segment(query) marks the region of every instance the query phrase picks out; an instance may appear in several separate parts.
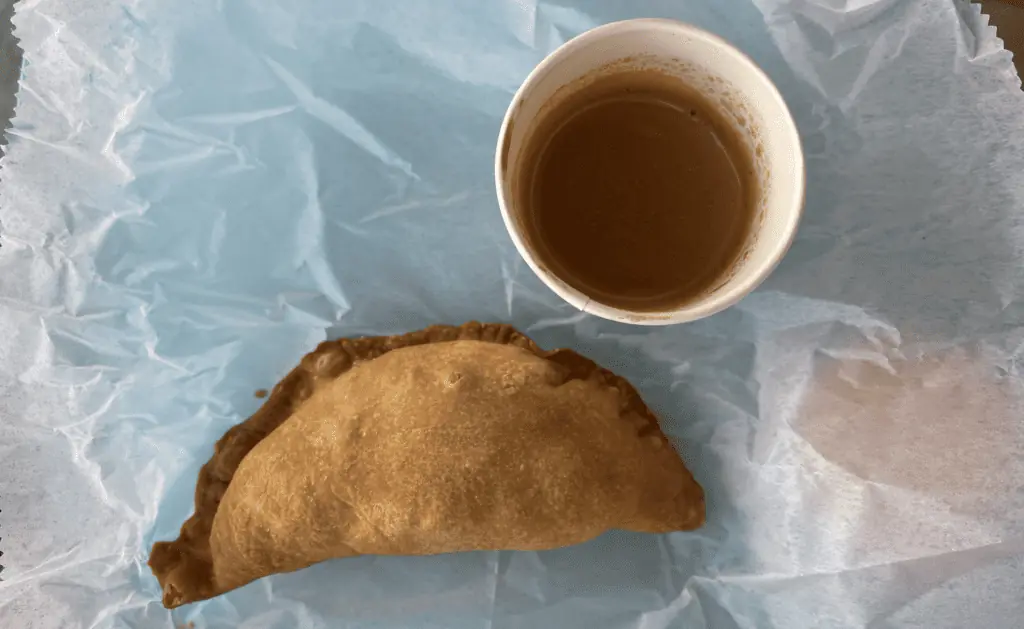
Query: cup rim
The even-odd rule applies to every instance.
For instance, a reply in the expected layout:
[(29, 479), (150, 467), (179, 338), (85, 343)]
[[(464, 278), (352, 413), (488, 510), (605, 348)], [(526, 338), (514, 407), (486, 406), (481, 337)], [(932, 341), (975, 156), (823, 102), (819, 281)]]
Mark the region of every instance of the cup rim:
[[(745, 53), (721, 37), (685, 22), (663, 18), (638, 18), (609, 23), (587, 30), (564, 43), (544, 58), (528, 75), (516, 91), (505, 113), (497, 140), (494, 167), (496, 189), (500, 211), (507, 231), (520, 255), (535, 274), (562, 299), (580, 311), (613, 321), (644, 326), (658, 326), (690, 322), (713, 315), (734, 305), (758, 287), (776, 268), (792, 245), (805, 208), (806, 188), (806, 164), (796, 123), (781, 93), (764, 71)], [(563, 58), (597, 38), (628, 29), (682, 32), (735, 56), (766, 89), (783, 115), (782, 121), (798, 162), (795, 174), (796, 204), (784, 225), (785, 233), (774, 245), (767, 260), (756, 273), (733, 285), (726, 285), (718, 292), (672, 309), (657, 311), (634, 311), (607, 305), (575, 288), (542, 266), (529, 249), (509, 209), (505, 193), (503, 159), (505, 145), (514, 114), (524, 97), (547, 71)]]

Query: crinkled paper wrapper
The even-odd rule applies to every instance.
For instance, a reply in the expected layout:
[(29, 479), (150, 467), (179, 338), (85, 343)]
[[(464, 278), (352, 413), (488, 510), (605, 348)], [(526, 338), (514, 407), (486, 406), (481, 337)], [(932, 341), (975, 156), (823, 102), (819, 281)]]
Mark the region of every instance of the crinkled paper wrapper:
[[(17, 113), (0, 179), (0, 535), (6, 568), (0, 588), (0, 626), (7, 628), (341, 628), (602, 628), (1019, 627), (1024, 614), (1024, 100), (1011, 59), (977, 7), (945, 0), (716, 0), (694, 1), (376, 0), (22, 0), (14, 20), (25, 56)], [(423, 558), (359, 557), (265, 579), (212, 601), (167, 612), (146, 562), (152, 541), (172, 538), (189, 513), (197, 471), (219, 436), (258, 407), (253, 391), (271, 386), (319, 341), (344, 335), (386, 334), (471, 319), (514, 323), (546, 347), (573, 347), (634, 381), (708, 492), (709, 524), (697, 533), (657, 536), (613, 532), (585, 545), (548, 552), (485, 552)], [(600, 23), (636, 16), (667, 16), (689, 21), (730, 39), (762, 65), (788, 100), (802, 134), (808, 167), (807, 213), (792, 251), (770, 279), (739, 306), (695, 324), (656, 329), (622, 326), (579, 314), (550, 293), (519, 258), (501, 223), (490, 168), (499, 123), (514, 90), (537, 61), (571, 36)]]

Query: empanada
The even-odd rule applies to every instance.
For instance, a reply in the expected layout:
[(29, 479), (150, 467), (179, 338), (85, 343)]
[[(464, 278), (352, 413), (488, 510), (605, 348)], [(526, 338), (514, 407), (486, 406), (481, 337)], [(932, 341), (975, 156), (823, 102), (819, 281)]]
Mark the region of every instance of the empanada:
[(212, 597), (273, 573), (297, 570), (327, 559), (366, 554), (420, 555), (475, 550), (538, 550), (577, 544), (614, 528), (645, 532), (665, 532), (698, 528), (704, 521), (703, 493), (630, 383), (568, 349), (546, 352), (509, 326), (471, 323), (460, 327), (437, 326), (403, 336), (347, 339), (323, 343), (278, 385), (259, 411), (224, 435), (198, 477), (194, 514), (183, 526), (178, 541), (155, 543), (149, 562), (163, 589), (163, 604), (169, 608)]

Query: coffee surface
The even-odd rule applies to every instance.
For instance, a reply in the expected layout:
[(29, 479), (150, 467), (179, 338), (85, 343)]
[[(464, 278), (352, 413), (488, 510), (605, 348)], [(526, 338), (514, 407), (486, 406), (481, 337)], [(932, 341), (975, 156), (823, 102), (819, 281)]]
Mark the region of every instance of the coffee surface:
[(546, 111), (527, 145), (518, 196), (523, 202), (521, 218), (528, 241), (544, 266), (581, 292), (608, 305), (636, 311), (652, 311), (681, 305), (716, 287), (744, 251), (754, 218), (755, 180), (752, 163), (741, 137), (706, 99), (674, 78), (652, 71), (636, 71), (600, 78)]

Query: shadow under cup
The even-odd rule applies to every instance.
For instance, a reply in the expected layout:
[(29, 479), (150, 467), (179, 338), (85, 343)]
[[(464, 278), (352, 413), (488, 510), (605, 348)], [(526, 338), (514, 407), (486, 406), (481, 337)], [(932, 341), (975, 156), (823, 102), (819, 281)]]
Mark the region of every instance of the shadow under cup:
[[(696, 320), (729, 307), (755, 288), (777, 265), (793, 240), (803, 207), (804, 165), (797, 130), (783, 100), (769, 79), (749, 58), (716, 36), (682, 23), (666, 20), (641, 19), (609, 24), (586, 32), (557, 49), (532, 72), (513, 98), (500, 131), (495, 163), (496, 186), (503, 219), (517, 249), (536, 274), (561, 297), (580, 310), (612, 320), (647, 325), (662, 325)], [(752, 223), (742, 252), (719, 280), (690, 300), (658, 310), (632, 310), (612, 306), (584, 293), (554, 272), (532, 241), (525, 219), (526, 202), (521, 184), (532, 161), (534, 132), (551, 133), (545, 115), (602, 78), (634, 71), (654, 72), (678, 79), (703, 99), (732, 130), (749, 156), (756, 181)]]

